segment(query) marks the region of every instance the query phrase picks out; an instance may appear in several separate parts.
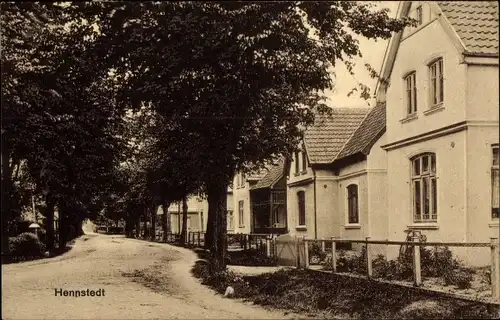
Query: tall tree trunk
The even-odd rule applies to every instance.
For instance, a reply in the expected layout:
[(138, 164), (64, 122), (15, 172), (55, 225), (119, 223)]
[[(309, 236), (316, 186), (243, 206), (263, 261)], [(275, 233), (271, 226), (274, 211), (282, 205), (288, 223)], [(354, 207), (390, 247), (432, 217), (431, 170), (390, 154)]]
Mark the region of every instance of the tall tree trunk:
[(215, 213), (214, 211), (215, 207), (209, 205), (207, 215), (207, 226), (205, 234), (204, 248), (206, 249), (210, 249), (213, 241), (213, 237), (215, 225)]
[(139, 216), (136, 220), (136, 238), (140, 238), (141, 232), (141, 215), (139, 215)]
[(164, 241), (168, 241), (167, 237), (170, 232), (171, 234), (171, 225), (170, 214), (168, 211), (170, 204), (168, 201), (164, 201), (164, 203), (162, 205), (162, 209), (163, 213), (162, 218), (163, 238)]
[(59, 250), (63, 250), (66, 246), (69, 228), (68, 223), (69, 222), (67, 218), (67, 208), (65, 204), (61, 204), (58, 206), (59, 210)]
[(132, 218), (127, 216), (126, 218), (125, 225), (125, 231), (126, 237), (130, 238), (134, 236), (132, 230), (133, 232), (133, 225), (134, 223)]
[(182, 244), (185, 244), (187, 241), (187, 229), (188, 213), (187, 196), (184, 196), (182, 201), (183, 213), (182, 219), (182, 223), (181, 240)]
[(155, 204), (154, 204), (151, 211), (151, 222), (152, 226), (151, 227), (151, 239), (152, 241), (156, 241), (156, 226), (157, 210), (158, 206)]
[(221, 181), (214, 183), (207, 184), (207, 190), (209, 209), (213, 209), (211, 213), (215, 216), (213, 228), (213, 237), (210, 249), (210, 257), (209, 272), (212, 274), (216, 272), (226, 270), (227, 242), (227, 193), (228, 183)]
[(5, 144), (3, 144), (2, 147), (3, 148), (1, 156), (2, 164), (1, 162), (2, 169), (2, 173), (1, 180), (2, 184), (1, 199), (2, 206), (1, 211), (1, 235), (2, 241), (1, 250), (2, 254), (9, 252), (9, 247), (8, 243), (10, 227), (9, 226), (14, 215), (13, 212), (13, 193), (12, 168), (10, 165), (10, 160), (9, 153), (6, 149)]
[(46, 242), (47, 249), (48, 251), (52, 251), (54, 247), (55, 238), (54, 221), (54, 217), (55, 203), (52, 192), (48, 192), (45, 198), (46, 204), (45, 212), (46, 224), (45, 226), (46, 230)]

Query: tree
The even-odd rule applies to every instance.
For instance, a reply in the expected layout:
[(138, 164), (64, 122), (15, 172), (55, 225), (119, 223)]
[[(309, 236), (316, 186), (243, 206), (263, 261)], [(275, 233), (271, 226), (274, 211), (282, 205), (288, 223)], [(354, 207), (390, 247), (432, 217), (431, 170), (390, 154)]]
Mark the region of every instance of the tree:
[(296, 147), (301, 135), (301, 130), (312, 122), (317, 112), (327, 112), (321, 92), (334, 86), (329, 71), (340, 60), (349, 65), (354, 57), (361, 55), (355, 35), (371, 38), (389, 38), (392, 32), (401, 30), (409, 21), (389, 18), (386, 10), (374, 10), (368, 3), (354, 2), (288, 2), (163, 2), (78, 4), (76, 8), (88, 19), (97, 23), (101, 31), (99, 39), (100, 52), (110, 52), (106, 56), (125, 81), (120, 98), (121, 102), (135, 108), (144, 103), (150, 103), (158, 114), (190, 135), (185, 138), (195, 150), (190, 164), (202, 178), (209, 204), (209, 225), (213, 230), (213, 240), (211, 245), (212, 271), (225, 269), (226, 199), (227, 186), (236, 170), (245, 170), (248, 162), (260, 167), (284, 154), (290, 154)]
[(101, 194), (109, 191), (108, 179), (122, 152), (122, 142), (120, 138), (121, 114), (123, 110), (116, 107), (114, 100), (116, 84), (103, 65), (102, 59), (95, 60), (91, 54), (93, 27), (85, 24), (76, 24), (73, 16), (69, 15), (64, 6), (56, 3), (2, 3), (2, 187), (8, 192), (2, 192), (2, 235), (7, 238), (9, 224), (19, 212), (11, 177), (15, 167), (24, 162), (32, 180), (36, 185), (36, 192), (44, 194), (46, 205), (46, 222), (49, 250), (53, 245), (54, 234), (53, 225), (54, 207), (58, 207), (61, 220), (61, 245), (65, 245), (66, 240), (77, 235), (79, 227), (85, 218), (95, 215), (101, 205)]

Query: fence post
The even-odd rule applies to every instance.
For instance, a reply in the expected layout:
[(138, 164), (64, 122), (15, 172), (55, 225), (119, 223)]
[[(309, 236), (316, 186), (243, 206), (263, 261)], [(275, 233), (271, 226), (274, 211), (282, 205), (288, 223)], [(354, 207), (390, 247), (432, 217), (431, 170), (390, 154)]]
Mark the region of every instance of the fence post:
[(371, 252), (368, 241), (369, 241), (370, 237), (366, 237), (365, 239), (366, 239), (365, 245), (366, 245), (365, 249), (366, 253), (367, 271), (367, 277), (370, 278), (371, 278), (373, 273), (372, 266)]
[(336, 248), (336, 244), (335, 237), (332, 237), (332, 269), (333, 273), (336, 273), (337, 271), (337, 265)]
[(201, 247), (201, 232), (198, 232), (198, 236), (197, 240), (198, 244), (198, 247)]
[[(422, 282), (421, 275), (421, 267), (420, 250), (420, 246), (418, 245), (413, 245), (413, 265), (414, 281), (414, 285), (418, 287), (419, 286), (420, 286)], [(414, 243), (419, 243), (419, 237), (415, 235), (412, 239)]]
[(321, 238), (321, 249), (324, 254), (326, 252), (326, 248), (324, 247), (326, 247), (324, 238)]
[(296, 254), (295, 256), (296, 258), (296, 268), (300, 268), (300, 260), (299, 255), (300, 257), (299, 239), (296, 235), (294, 241), (294, 242)]
[(492, 295), (493, 299), (500, 303), (500, 283), (499, 285), (500, 279), (500, 245), (497, 238), (491, 238), (491, 273)]
[(271, 239), (270, 237), (266, 237), (266, 253), (267, 257), (270, 257), (271, 255), (271, 250), (270, 252), (271, 248), (270, 247)]
[(308, 241), (307, 243), (306, 238), (304, 235), (303, 239), (304, 251), (304, 264), (303, 264), (305, 269), (309, 268), (309, 256)]
[(276, 241), (277, 237), (275, 236), (273, 236), (271, 244), (272, 244), (273, 251), (273, 255), (277, 260), (277, 253), (278, 255)]

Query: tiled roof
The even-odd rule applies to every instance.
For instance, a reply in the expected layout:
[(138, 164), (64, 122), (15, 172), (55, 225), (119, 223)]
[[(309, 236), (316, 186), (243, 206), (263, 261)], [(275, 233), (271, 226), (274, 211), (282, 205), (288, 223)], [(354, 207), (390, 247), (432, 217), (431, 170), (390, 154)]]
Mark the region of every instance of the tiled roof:
[(268, 173), (251, 188), (253, 190), (263, 188), (268, 188), (272, 186), (272, 184), (276, 183), (283, 175), (284, 173), (284, 160), (280, 160), (278, 164), (270, 167)]
[(266, 176), (268, 172), (268, 170), (266, 169), (262, 169), (256, 172), (252, 172), (252, 173), (247, 175), (246, 179), (250, 181), (255, 181), (260, 180)]
[(310, 164), (330, 163), (334, 160), (341, 149), (346, 142), (363, 120), (370, 110), (365, 108), (334, 108), (331, 115), (317, 115), (314, 124), (305, 130), (304, 140)]
[(475, 54), (498, 54), (499, 50), (498, 41), (498, 29), (499, 25), (498, 16), (498, 1), (438, 1), (439, 6), (446, 17), (459, 36), (466, 47), (466, 51)]
[(380, 136), (385, 131), (386, 125), (386, 107), (385, 103), (380, 103), (373, 108), (352, 135), (338, 154), (337, 159), (343, 158), (358, 153), (363, 153), (367, 154), (369, 150)]

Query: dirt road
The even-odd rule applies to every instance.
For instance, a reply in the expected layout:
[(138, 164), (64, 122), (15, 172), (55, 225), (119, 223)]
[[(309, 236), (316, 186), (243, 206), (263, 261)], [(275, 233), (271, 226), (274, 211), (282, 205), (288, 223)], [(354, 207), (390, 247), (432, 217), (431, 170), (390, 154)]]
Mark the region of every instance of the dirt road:
[[(190, 275), (190, 270), (196, 258), (195, 254), (188, 250), (164, 244), (153, 243), (116, 236), (89, 234), (77, 240), (74, 248), (63, 256), (55, 258), (3, 266), (2, 301), (2, 319), (205, 319), (273, 319), (285, 318), (282, 312), (269, 311), (243, 302), (223, 298), (202, 285)], [(104, 296), (55, 296), (55, 290), (104, 290)]]

